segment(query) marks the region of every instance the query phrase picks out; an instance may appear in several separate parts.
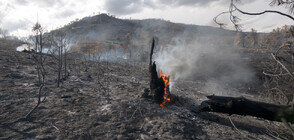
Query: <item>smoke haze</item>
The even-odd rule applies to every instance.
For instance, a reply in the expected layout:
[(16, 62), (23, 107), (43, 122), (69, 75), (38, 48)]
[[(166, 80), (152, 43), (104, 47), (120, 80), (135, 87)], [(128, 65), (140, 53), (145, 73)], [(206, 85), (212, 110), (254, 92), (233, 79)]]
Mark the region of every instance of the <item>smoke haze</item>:
[(211, 37), (208, 42), (206, 41), (198, 41), (191, 43), (185, 43), (179, 39), (175, 39), (176, 43), (158, 51), (155, 55), (155, 60), (158, 66), (159, 70), (166, 74), (171, 76), (172, 81), (183, 80), (202, 80), (206, 81), (206, 89), (214, 93), (222, 87), (222, 85), (228, 85), (233, 86), (237, 83), (248, 83), (252, 81), (254, 73), (250, 68), (246, 61), (240, 52), (235, 46), (224, 43), (220, 43), (220, 39), (218, 42), (216, 37)]

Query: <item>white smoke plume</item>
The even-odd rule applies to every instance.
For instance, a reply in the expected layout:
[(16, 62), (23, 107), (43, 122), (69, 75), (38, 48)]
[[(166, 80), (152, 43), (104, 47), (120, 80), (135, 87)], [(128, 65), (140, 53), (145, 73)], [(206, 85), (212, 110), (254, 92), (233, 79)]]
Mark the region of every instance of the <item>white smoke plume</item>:
[[(203, 41), (206, 43), (193, 42), (195, 43), (185, 43), (179, 39), (175, 40), (174, 45), (168, 46), (158, 51), (155, 55), (155, 60), (159, 70), (168, 75), (172, 78), (172, 81), (183, 80), (202, 80), (209, 84), (213, 83), (217, 85), (231, 84), (232, 86), (236, 83), (248, 83), (252, 81), (255, 72), (253, 72), (240, 52), (235, 46), (224, 43), (220, 43), (211, 38), (210, 41)], [(210, 90), (216, 90), (215, 88)]]

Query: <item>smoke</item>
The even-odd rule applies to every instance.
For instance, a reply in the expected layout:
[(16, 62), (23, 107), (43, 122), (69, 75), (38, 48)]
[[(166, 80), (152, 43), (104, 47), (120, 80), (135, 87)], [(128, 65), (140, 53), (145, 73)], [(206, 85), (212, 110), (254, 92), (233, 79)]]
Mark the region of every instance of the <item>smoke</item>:
[(218, 0), (158, 0), (157, 2), (161, 3), (162, 4), (166, 4), (176, 6), (193, 6), (197, 5), (200, 6), (204, 6), (216, 1), (220, 1)]
[(155, 60), (158, 66), (159, 70), (166, 74), (171, 76), (172, 81), (183, 80), (202, 80), (206, 82), (204, 89), (209, 91), (207, 92), (213, 92), (215, 95), (216, 91), (222, 92), (223, 90), (224, 85), (234, 86), (241, 83), (248, 83), (253, 81), (254, 72), (253, 72), (244, 58), (238, 49), (231, 44), (222, 41), (217, 39), (217, 37), (208, 37), (210, 41), (196, 41), (192, 43), (186, 43), (180, 39), (174, 39), (174, 44), (164, 48), (164, 49), (158, 51), (155, 55)]

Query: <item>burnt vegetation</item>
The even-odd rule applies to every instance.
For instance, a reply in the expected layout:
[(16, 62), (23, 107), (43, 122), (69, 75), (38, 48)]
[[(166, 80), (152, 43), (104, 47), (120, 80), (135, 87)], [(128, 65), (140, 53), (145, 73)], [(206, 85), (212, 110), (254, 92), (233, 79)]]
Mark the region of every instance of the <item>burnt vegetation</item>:
[[(275, 29), (268, 33), (260, 33), (254, 29), (248, 32), (242, 32), (234, 12), (241, 12), (242, 14), (257, 15), (269, 13), (275, 13), (292, 18), (293, 8), (293, 1), (274, 0), (271, 5), (284, 6), (290, 9), (290, 13), (286, 14), (275, 11), (268, 11), (257, 13), (248, 13), (239, 9), (236, 2), (232, 0), (230, 6), (230, 11), (224, 12), (217, 16), (214, 20), (221, 28), (203, 26), (179, 24), (159, 19), (136, 20), (120, 19), (108, 14), (103, 14), (77, 19), (62, 27), (48, 32), (38, 21), (32, 28), (33, 35), (24, 41), (9, 36), (6, 30), (0, 30), (0, 106), (0, 139), (294, 139), (293, 127), (294, 109), (294, 43), (294, 26), (288, 25)], [(225, 24), (218, 21), (218, 17), (227, 13), (237, 31), (223, 29)], [(25, 49), (21, 51), (14, 51), (21, 45), (26, 45)], [(172, 58), (177, 58), (171, 62), (167, 60)]]

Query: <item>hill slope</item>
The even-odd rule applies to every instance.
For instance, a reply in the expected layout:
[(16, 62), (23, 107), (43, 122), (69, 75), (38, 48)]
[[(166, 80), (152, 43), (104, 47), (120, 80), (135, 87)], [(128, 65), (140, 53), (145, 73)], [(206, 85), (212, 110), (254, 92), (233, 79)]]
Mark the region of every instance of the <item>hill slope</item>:
[(110, 40), (111, 41), (117, 41), (123, 43), (127, 38), (127, 36), (131, 38), (133, 42), (139, 43), (134, 45), (142, 45), (141, 43), (145, 43), (145, 40), (149, 40), (151, 37), (156, 36), (164, 43), (171, 41), (171, 39), (175, 37), (184, 36), (188, 40), (194, 37), (199, 36), (203, 36), (214, 35), (212, 36), (220, 35), (231, 36), (235, 35), (235, 31), (226, 30), (208, 26), (190, 25), (174, 23), (168, 21), (156, 19), (136, 20), (132, 20), (120, 19), (104, 14), (94, 16), (90, 17), (86, 17), (80, 20), (77, 20), (66, 25), (60, 29), (66, 31), (69, 37), (73, 42), (77, 41), (88, 40), (96, 40), (105, 42)]

